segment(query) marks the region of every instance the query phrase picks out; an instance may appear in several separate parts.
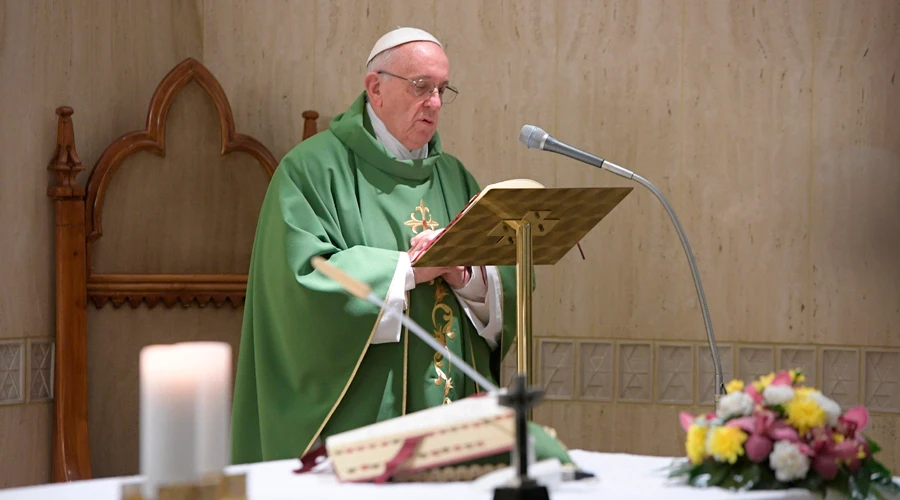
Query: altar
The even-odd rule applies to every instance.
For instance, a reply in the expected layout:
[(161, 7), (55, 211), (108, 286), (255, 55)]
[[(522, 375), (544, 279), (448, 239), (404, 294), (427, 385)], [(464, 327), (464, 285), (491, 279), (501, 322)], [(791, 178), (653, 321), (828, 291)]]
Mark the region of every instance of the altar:
[[(571, 456), (581, 469), (595, 474), (595, 478), (558, 484), (550, 488), (550, 495), (553, 500), (598, 499), (631, 499), (636, 500), (683, 499), (702, 500), (721, 499), (766, 500), (772, 499), (811, 500), (820, 498), (804, 490), (753, 492), (732, 492), (717, 488), (703, 489), (686, 487), (671, 483), (666, 476), (666, 471), (674, 458), (572, 450)], [(299, 460), (282, 460), (255, 464), (229, 467), (227, 473), (247, 473), (247, 500), (316, 499), (343, 500), (367, 499), (376, 500), (419, 500), (439, 496), (443, 498), (464, 498), (468, 500), (491, 500), (493, 491), (477, 482), (384, 484), (342, 484), (330, 473), (293, 473), (300, 465)], [(0, 490), (0, 500), (70, 500), (75, 499), (120, 500), (123, 485), (139, 482), (141, 477), (131, 476), (62, 483), (4, 490)], [(829, 499), (838, 498), (829, 494)], [(900, 483), (900, 476), (894, 481)]]

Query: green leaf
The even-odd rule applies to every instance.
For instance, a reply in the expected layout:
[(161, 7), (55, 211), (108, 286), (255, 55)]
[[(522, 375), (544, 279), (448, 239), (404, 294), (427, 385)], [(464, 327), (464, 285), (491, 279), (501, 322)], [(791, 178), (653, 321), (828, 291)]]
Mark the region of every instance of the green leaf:
[(761, 465), (747, 461), (733, 476), (736, 484), (740, 490), (751, 490), (760, 482), (761, 474)]
[(767, 466), (760, 466), (759, 469), (761, 478), (754, 489), (761, 490), (777, 490), (790, 488), (790, 486), (777, 480), (773, 470)]
[(884, 484), (877, 484), (874, 489), (880, 491), (884, 491), (893, 495), (900, 495), (900, 486), (895, 482), (892, 479), (891, 482)]
[(772, 405), (768, 407), (773, 411), (778, 414), (779, 418), (785, 418), (787, 415), (786, 410), (784, 406), (779, 404), (780, 405)]
[(733, 476), (731, 473), (733, 468), (726, 464), (722, 464), (722, 466), (714, 469), (710, 477), (709, 481), (709, 485), (717, 486), (721, 486), (727, 477)]
[(863, 494), (863, 498), (868, 498), (872, 483), (871, 478), (872, 473), (868, 465), (869, 464), (862, 464), (860, 468), (854, 473), (853, 478), (859, 487), (862, 494)]
[(680, 461), (673, 463), (669, 471), (669, 478), (680, 477), (689, 474), (691, 470), (698, 466), (693, 464), (688, 460)]
[(848, 482), (851, 500), (867, 500), (869, 497), (869, 491), (871, 482), (867, 476), (867, 473), (859, 473), (863, 471), (862, 467), (856, 474), (850, 476)]
[(706, 461), (690, 471), (688, 479), (689, 484), (700, 487), (708, 487), (710, 478), (717, 465), (717, 462), (711, 461)]
[(866, 436), (865, 437), (865, 438), (868, 443), (871, 450), (871, 455), (873, 455), (881, 451), (881, 447), (875, 442)]
[(880, 484), (874, 485), (871, 491), (878, 498), (886, 498), (884, 495), (885, 493), (890, 494), (890, 498), (895, 499), (900, 495), (900, 485), (892, 481), (888, 484)]
[(810, 471), (805, 479), (799, 480), (796, 486), (820, 493), (824, 497), (827, 491), (826, 484), (823, 478), (813, 471)]
[(832, 480), (829, 486), (833, 489), (841, 493), (846, 497), (850, 497), (851, 495), (849, 485), (847, 479), (841, 480), (836, 477), (834, 480)]
[[(870, 469), (870, 474), (869, 476), (872, 481), (878, 484), (886, 485), (891, 484), (896, 485), (893, 481), (892, 473), (882, 464), (878, 461), (870, 458), (862, 462)], [(900, 486), (896, 487), (900, 488)]]
[(704, 463), (690, 473), (690, 484), (700, 487), (718, 486), (722, 482), (729, 472), (730, 465), (726, 463), (717, 462), (711, 460)]
[(739, 489), (740, 485), (739, 481), (743, 478), (740, 475), (733, 471), (727, 474), (717, 486), (726, 489), (731, 490), (735, 490)]

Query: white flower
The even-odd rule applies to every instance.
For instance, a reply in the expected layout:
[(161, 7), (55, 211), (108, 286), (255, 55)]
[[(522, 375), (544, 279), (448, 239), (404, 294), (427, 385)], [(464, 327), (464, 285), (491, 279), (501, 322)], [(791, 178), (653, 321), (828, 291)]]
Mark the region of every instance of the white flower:
[(803, 478), (807, 475), (810, 465), (809, 457), (802, 453), (796, 445), (787, 441), (779, 441), (774, 444), (774, 448), (769, 457), (769, 464), (775, 472), (777, 480), (785, 482)]
[(783, 405), (791, 401), (794, 396), (794, 391), (792, 387), (786, 385), (776, 386), (770, 385), (763, 390), (763, 397), (766, 405)]
[(721, 419), (727, 419), (733, 417), (738, 417), (750, 415), (754, 407), (754, 403), (753, 398), (742, 391), (735, 391), (724, 396), (720, 399), (716, 414)]
[(815, 401), (824, 411), (826, 413), (828, 426), (833, 427), (838, 424), (838, 419), (841, 414), (841, 406), (833, 400), (825, 396), (819, 391), (811, 391), (809, 397)]

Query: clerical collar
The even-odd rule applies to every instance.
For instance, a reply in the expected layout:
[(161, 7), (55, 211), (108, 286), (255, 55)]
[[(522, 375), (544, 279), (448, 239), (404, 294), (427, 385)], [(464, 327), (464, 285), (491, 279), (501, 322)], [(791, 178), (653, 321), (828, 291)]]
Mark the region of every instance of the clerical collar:
[(388, 131), (384, 123), (376, 114), (371, 106), (367, 101), (366, 107), (376, 138), (384, 147), (388, 153), (392, 154), (397, 160), (423, 159), (428, 156), (428, 145), (427, 143), (419, 149), (413, 150), (408, 149)]

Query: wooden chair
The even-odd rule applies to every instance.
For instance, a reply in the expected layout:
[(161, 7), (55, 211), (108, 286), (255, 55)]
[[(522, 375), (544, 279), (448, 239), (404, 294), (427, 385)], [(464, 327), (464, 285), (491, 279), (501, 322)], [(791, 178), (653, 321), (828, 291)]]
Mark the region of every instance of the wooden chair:
[[(143, 152), (166, 157), (166, 125), (170, 109), (178, 93), (189, 83), (197, 83), (213, 102), (221, 130), (221, 157), (237, 152), (249, 154), (271, 177), (277, 165), (276, 159), (264, 145), (252, 137), (237, 133), (230, 104), (219, 82), (200, 62), (189, 58), (174, 67), (159, 83), (150, 101), (145, 129), (122, 135), (107, 146), (91, 171), (85, 187), (80, 186), (75, 176), (84, 169), (75, 146), (71, 107), (58, 107), (58, 134), (56, 151), (49, 167), (56, 175), (55, 183), (47, 190), (55, 205), (56, 348), (54, 392), (55, 402), (53, 427), (52, 478), (54, 482), (93, 478), (88, 419), (88, 301), (92, 302), (98, 310), (110, 303), (116, 310), (126, 303), (134, 310), (144, 304), (151, 309), (161, 303), (167, 308), (173, 308), (178, 304), (185, 308), (213, 306), (216, 310), (227, 303), (236, 309), (243, 305), (248, 275), (230, 273), (208, 274), (94, 273), (95, 244), (103, 234), (104, 201), (119, 184), (110, 183), (126, 159)], [(305, 111), (302, 140), (315, 134), (318, 115), (315, 111)]]

